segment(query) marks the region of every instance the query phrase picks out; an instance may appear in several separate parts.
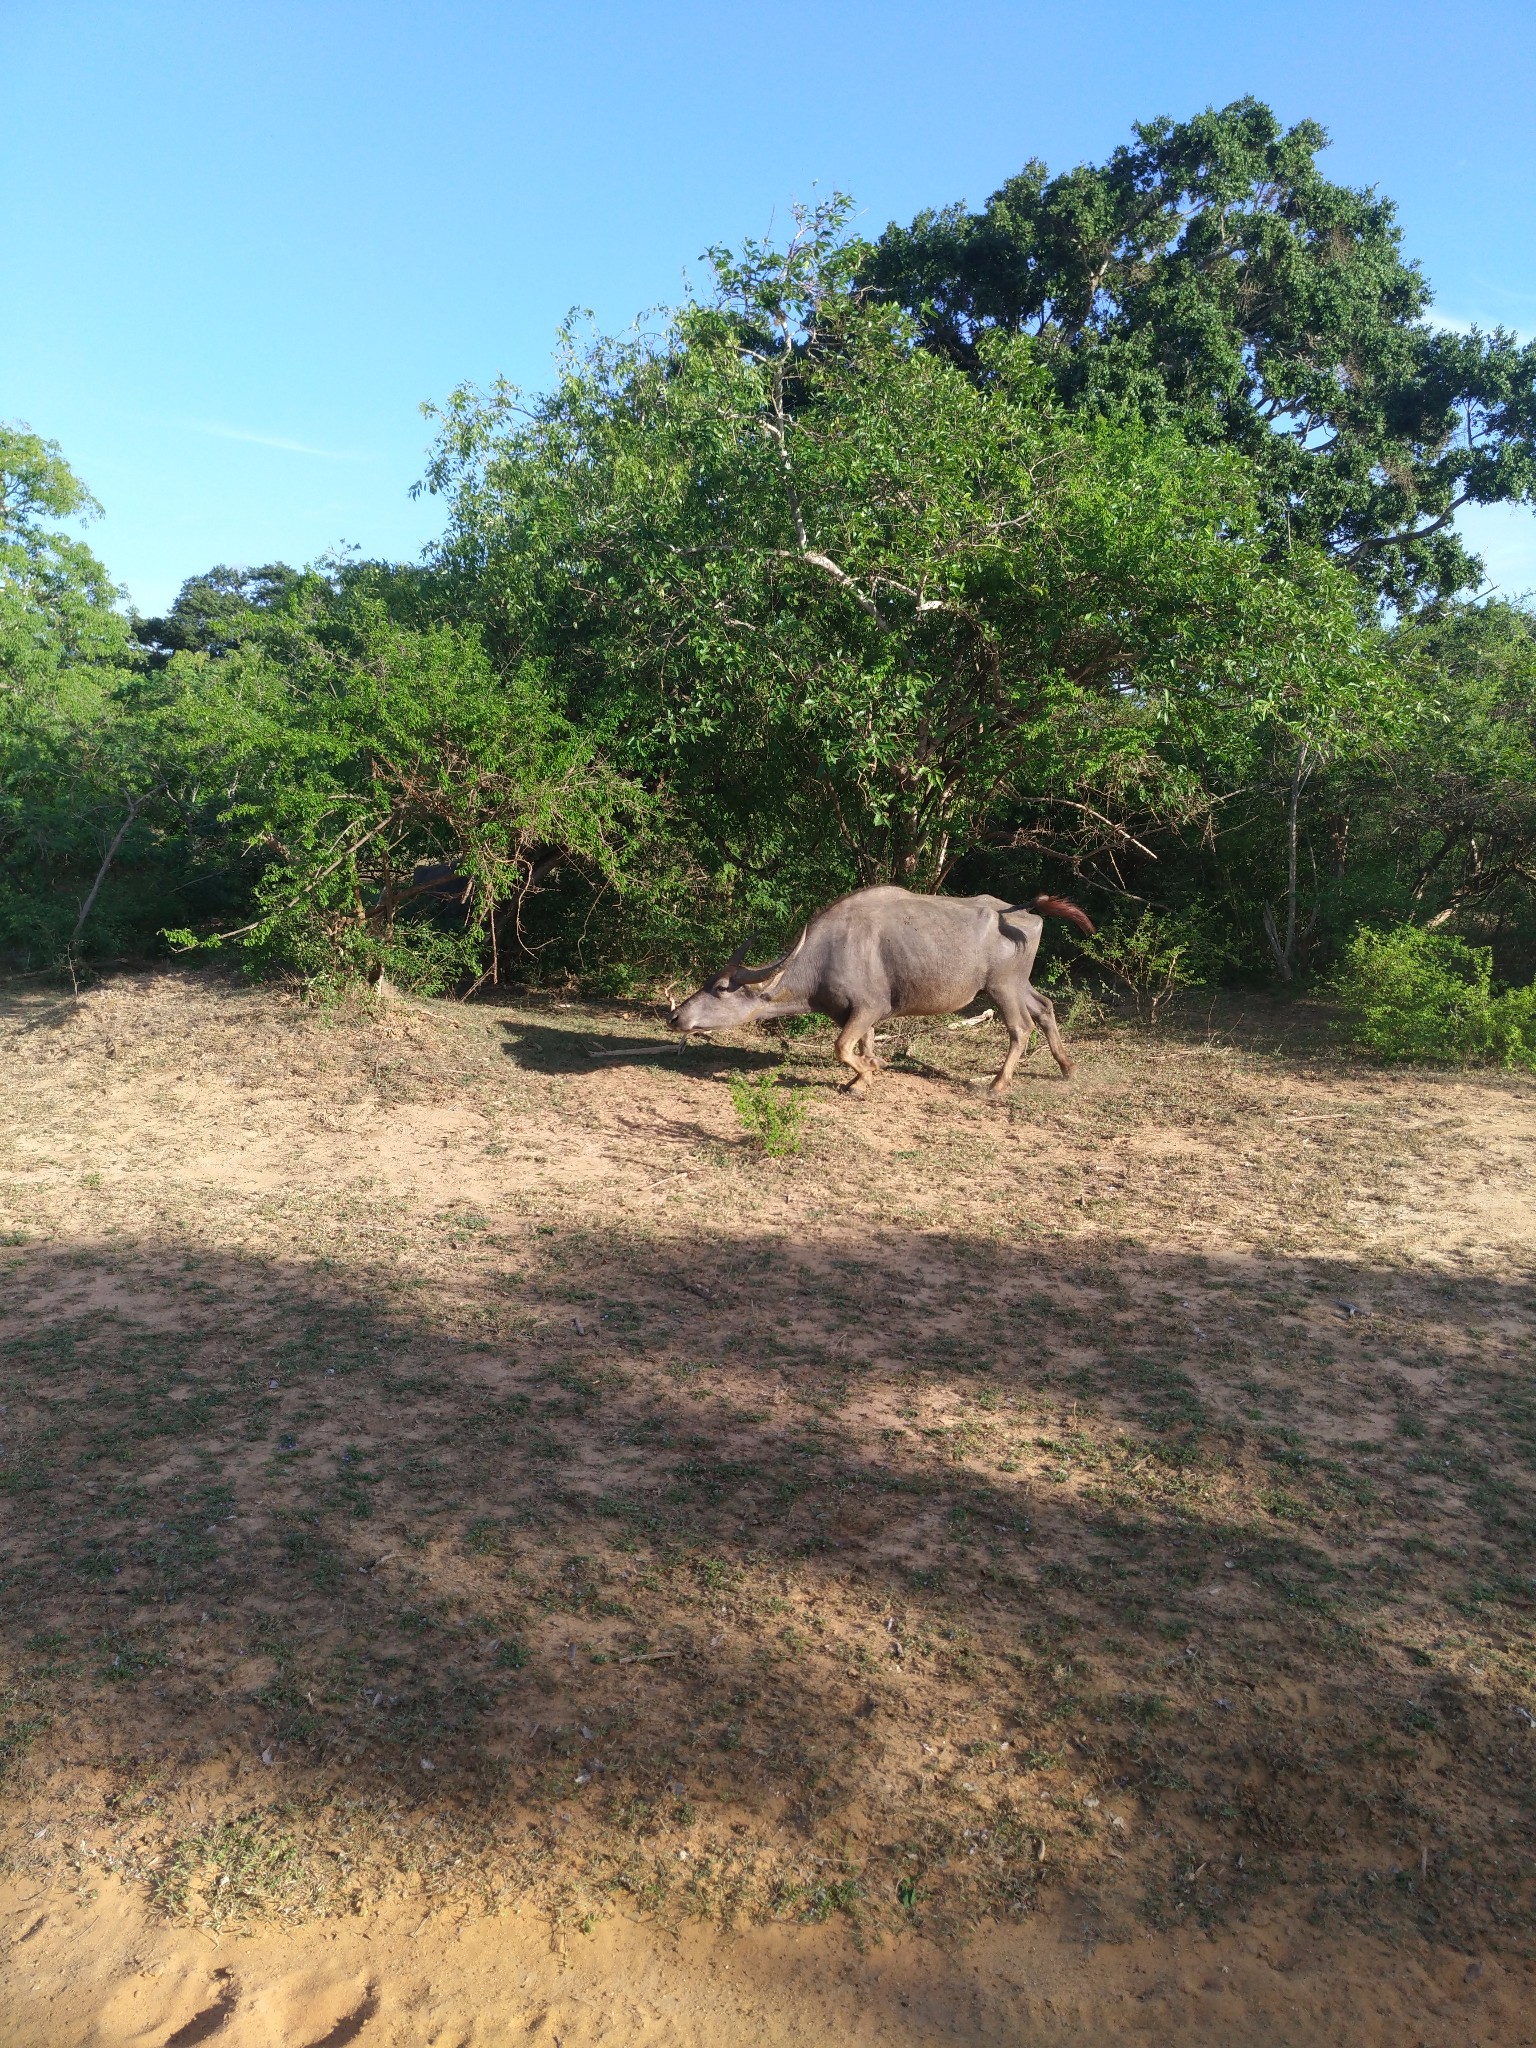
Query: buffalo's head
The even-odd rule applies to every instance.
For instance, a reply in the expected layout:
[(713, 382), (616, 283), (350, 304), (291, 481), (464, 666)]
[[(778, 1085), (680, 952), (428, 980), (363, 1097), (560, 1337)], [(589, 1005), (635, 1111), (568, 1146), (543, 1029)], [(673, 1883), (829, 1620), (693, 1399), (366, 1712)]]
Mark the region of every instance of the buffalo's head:
[(739, 949), (727, 966), (671, 1011), (672, 1028), (689, 1035), (743, 1027), (767, 1016), (802, 1014), (806, 1006), (783, 987), (785, 972), (805, 941), (803, 936), (794, 949), (777, 961), (756, 967), (745, 965), (745, 946)]

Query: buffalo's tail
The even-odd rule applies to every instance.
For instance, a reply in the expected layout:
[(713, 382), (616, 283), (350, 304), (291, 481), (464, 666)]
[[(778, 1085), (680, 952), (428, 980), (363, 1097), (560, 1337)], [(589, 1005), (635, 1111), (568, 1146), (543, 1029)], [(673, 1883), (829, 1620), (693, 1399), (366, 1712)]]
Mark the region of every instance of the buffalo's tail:
[(1083, 910), (1066, 899), (1048, 894), (1040, 894), (1031, 901), (1030, 907), (1038, 913), (1063, 919), (1070, 922), (1086, 935), (1093, 936), (1097, 927)]

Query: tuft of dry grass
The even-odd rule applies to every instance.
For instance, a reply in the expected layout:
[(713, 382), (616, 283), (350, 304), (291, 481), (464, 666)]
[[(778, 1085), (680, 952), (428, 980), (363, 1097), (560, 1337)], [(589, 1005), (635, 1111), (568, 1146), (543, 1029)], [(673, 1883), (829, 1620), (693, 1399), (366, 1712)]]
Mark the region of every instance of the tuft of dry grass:
[[(400, 1890), (493, 1903), (532, 1895), (563, 1927), (612, 1910), (732, 1923), (778, 1916), (950, 1933), (1068, 1892), (1094, 1928), (1218, 1923), (1265, 1899), (1295, 1914), (1527, 1949), (1536, 1703), (1536, 1429), (1530, 1083), (1375, 1072), (1340, 1057), (1310, 1011), (1269, 1006), (1080, 1036), (1073, 1084), (1031, 1066), (1005, 1105), (983, 1095), (998, 1054), (990, 1033), (894, 1028), (881, 1088), (863, 1105), (839, 1095), (826, 1034), (678, 1049), (635, 1007), (358, 1003), (327, 1011), (199, 973), (125, 977), (76, 1002), (12, 989), (0, 1005), (7, 1129), (0, 1143), (0, 1751), (8, 1864), (84, 1884), (100, 1866), (137, 1876), (168, 1913), (215, 1927), (249, 1915), (352, 1909)], [(729, 1080), (771, 1070), (804, 1107), (802, 1152), (768, 1159), (742, 1136)]]

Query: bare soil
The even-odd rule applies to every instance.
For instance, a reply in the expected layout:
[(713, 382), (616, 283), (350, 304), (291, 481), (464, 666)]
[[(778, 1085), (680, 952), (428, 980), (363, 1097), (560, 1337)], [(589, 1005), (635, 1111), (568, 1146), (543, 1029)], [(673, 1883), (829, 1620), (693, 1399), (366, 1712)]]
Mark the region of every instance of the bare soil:
[[(888, 1073), (865, 1103), (840, 1094), (826, 1033), (678, 1048), (648, 1012), (543, 999), (510, 1006), (371, 1001), (327, 1011), (205, 974), (126, 976), (75, 1000), (21, 982), (0, 990), (0, 1977), (7, 2043), (343, 2043), (848, 2041), (1536, 2042), (1536, 1381), (1536, 1089), (1521, 1079), (1372, 1070), (1341, 1056), (1314, 1011), (1255, 1003), (1158, 1027), (1077, 1032), (1070, 1084), (1038, 1052), (1003, 1105), (986, 1096), (1002, 1034), (934, 1025), (891, 1034)], [(802, 1152), (770, 1160), (744, 1134), (726, 1080), (768, 1071), (804, 1105)]]

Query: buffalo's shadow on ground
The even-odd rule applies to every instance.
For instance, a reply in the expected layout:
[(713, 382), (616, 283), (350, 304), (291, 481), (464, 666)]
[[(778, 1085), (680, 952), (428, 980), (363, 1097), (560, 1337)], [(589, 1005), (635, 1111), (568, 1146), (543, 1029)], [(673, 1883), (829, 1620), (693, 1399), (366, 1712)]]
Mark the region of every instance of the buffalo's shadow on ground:
[(568, 1023), (508, 1021), (503, 1024), (502, 1053), (523, 1070), (552, 1076), (651, 1066), (695, 1079), (711, 1080), (729, 1072), (752, 1072), (780, 1065), (781, 1055), (776, 1049), (679, 1038), (640, 1037), (639, 1028), (617, 1025), (607, 1017)]
[[(650, 1067), (699, 1082), (720, 1083), (732, 1075), (768, 1072), (809, 1058), (826, 1072), (809, 1079), (802, 1073), (797, 1084), (846, 1092), (849, 1074), (829, 1057), (834, 1026), (809, 1043), (766, 1032), (753, 1043), (734, 1038), (665, 1039), (639, 1036), (643, 1026), (620, 1024), (602, 1014), (583, 1022), (504, 1021), (502, 1053), (524, 1071), (553, 1077)], [(982, 1072), (958, 1075), (923, 1055), (921, 1028), (912, 1027), (881, 1047), (881, 1068), (890, 1074), (918, 1078), (945, 1089), (971, 1093), (988, 1085), (1007, 1047), (1004, 1037), (986, 1045)], [(1035, 1064), (1022, 1066), (1014, 1079), (1017, 1088), (1058, 1082), (1057, 1069), (1039, 1059), (1045, 1048), (1035, 1045)]]

